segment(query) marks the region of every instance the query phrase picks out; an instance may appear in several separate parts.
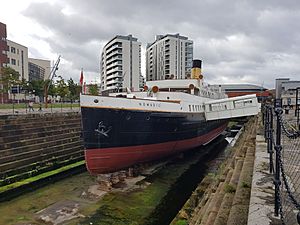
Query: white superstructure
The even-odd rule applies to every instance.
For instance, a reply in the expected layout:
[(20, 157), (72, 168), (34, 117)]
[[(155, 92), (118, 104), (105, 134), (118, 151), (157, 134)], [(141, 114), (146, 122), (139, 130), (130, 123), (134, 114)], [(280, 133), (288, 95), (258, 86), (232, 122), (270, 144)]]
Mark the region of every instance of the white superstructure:
[(131, 35), (125, 36), (117, 35), (105, 45), (102, 52), (100, 65), (101, 81), (101, 91), (109, 91), (118, 90), (124, 88), (128, 88), (133, 91), (138, 91), (140, 87), (141, 65), (141, 44), (136, 38)]
[(104, 108), (111, 108), (123, 110), (135, 110), (161, 112), (194, 113), (204, 114), (207, 121), (212, 120), (226, 119), (245, 116), (256, 115), (259, 111), (259, 105), (257, 101), (256, 95), (250, 95), (228, 98), (224, 93), (216, 91), (207, 86), (203, 85), (202, 80), (192, 79), (186, 79), (184, 80), (174, 80), (152, 81), (146, 83), (147, 90), (140, 92), (117, 93), (113, 93), (108, 96), (95, 96), (81, 95), (81, 106), (87, 107)]
[(193, 41), (188, 39), (187, 37), (181, 36), (178, 34), (168, 34), (166, 35), (157, 35), (155, 40), (152, 44), (148, 44), (146, 51), (146, 80), (149, 81), (155, 80), (174, 79), (184, 79), (189, 76), (192, 67), (193, 53)]

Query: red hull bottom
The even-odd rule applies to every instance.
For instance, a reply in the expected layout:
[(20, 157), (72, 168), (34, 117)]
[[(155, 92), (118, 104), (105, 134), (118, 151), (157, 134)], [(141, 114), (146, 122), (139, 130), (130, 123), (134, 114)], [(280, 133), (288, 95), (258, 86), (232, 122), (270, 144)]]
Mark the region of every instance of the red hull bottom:
[(201, 145), (205, 144), (211, 141), (221, 134), (226, 128), (227, 124), (224, 125), (204, 135), (195, 138), (189, 139), (155, 144), (134, 146), (95, 149), (91, 149), (85, 150), (85, 156), (87, 168), (90, 173), (94, 175), (115, 171), (131, 166), (135, 164), (154, 160), (170, 155), (190, 149), (194, 148)]

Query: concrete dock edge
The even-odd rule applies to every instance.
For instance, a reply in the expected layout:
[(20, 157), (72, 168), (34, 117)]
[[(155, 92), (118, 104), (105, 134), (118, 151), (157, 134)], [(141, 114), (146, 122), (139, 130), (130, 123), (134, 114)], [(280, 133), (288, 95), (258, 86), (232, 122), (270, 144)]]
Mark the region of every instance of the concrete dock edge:
[(274, 217), (274, 195), (273, 174), (269, 174), (269, 155), (267, 152), (267, 145), (265, 142), (263, 135), (256, 135), (256, 147), (254, 167), (253, 174), (251, 194), (250, 201), (248, 219), (248, 225), (260, 225), (279, 224), (279, 218)]

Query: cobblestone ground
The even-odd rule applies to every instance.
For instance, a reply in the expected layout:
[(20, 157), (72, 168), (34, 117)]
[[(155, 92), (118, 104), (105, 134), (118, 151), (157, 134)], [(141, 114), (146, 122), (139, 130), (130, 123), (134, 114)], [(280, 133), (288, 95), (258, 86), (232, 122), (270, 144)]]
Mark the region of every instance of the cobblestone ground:
[[(300, 203), (300, 136), (296, 139), (291, 139), (282, 133), (282, 144), (283, 148), (282, 153), (283, 166), (287, 179), (289, 185), (292, 193), (298, 203)], [(282, 206), (285, 224), (290, 225), (294, 224), (298, 224), (296, 219), (298, 211), (295, 206), (291, 201), (291, 200), (288, 196), (288, 194), (281, 176), (282, 185), (281, 183)], [(289, 114), (283, 114), (284, 121), (287, 121), (286, 126), (290, 131), (296, 131), (298, 127), (297, 122), (295, 115), (294, 110), (290, 110)]]

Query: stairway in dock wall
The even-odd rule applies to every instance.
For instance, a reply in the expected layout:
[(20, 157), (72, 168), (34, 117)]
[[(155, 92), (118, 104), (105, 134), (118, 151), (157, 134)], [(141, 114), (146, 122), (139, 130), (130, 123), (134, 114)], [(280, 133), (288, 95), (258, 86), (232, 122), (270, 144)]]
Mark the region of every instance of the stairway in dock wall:
[(84, 159), (83, 144), (81, 137), (81, 122), (80, 113), (71, 113), (37, 114), (10, 116), (0, 116), (0, 186), (2, 186), (53, 170)]

